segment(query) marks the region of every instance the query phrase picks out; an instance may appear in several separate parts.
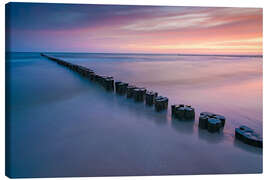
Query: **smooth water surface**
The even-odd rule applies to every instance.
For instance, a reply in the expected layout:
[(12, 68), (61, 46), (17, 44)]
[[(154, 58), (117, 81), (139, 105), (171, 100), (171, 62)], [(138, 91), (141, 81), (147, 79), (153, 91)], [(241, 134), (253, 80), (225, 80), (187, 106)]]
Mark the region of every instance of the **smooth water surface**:
[[(37, 53), (12, 53), (7, 55), (6, 67), (7, 71), (7, 119), (10, 129), (10, 174), (14, 177), (86, 176), (133, 175), (232, 173), (262, 173), (262, 153), (261, 149), (244, 144), (234, 139), (234, 128), (244, 124), (262, 134), (262, 57), (191, 56), (132, 54), (101, 54), (53, 53), (49, 54), (70, 62), (86, 66), (103, 75), (111, 75), (116, 79), (155, 91), (169, 98), (169, 104), (179, 103), (190, 104), (196, 109), (196, 117), (194, 121), (179, 121), (171, 118), (170, 111), (159, 113), (141, 103), (135, 103), (130, 99), (107, 92), (102, 88), (73, 72), (41, 56)], [(203, 111), (208, 111), (224, 115), (227, 119), (223, 132), (214, 134), (198, 129), (198, 114)]]

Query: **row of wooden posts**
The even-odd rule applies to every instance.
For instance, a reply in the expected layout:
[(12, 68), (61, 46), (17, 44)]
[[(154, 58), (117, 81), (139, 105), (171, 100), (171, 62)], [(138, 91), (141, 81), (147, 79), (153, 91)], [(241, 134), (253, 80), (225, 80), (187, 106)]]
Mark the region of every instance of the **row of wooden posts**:
[[(56, 62), (61, 65), (65, 66), (78, 73), (85, 77), (89, 78), (91, 81), (96, 82), (102, 86), (108, 91), (112, 91), (120, 95), (124, 95), (128, 98), (133, 98), (135, 102), (145, 102), (145, 104), (150, 106), (154, 106), (155, 111), (159, 112), (164, 111), (168, 109), (168, 103), (169, 99), (166, 97), (158, 95), (158, 93), (153, 91), (149, 91), (145, 88), (140, 88), (125, 82), (118, 81), (114, 81), (114, 78), (111, 76), (105, 76), (99, 75), (89, 68), (67, 62), (58, 58), (46, 55), (41, 52), (41, 56), (45, 57), (51, 60)], [(210, 132), (218, 132), (224, 128), (226, 119), (225, 117), (221, 115), (208, 112), (201, 112), (199, 118), (199, 128), (206, 129)], [(235, 137), (240, 140), (248, 144), (259, 147), (262, 147), (262, 138), (256, 133), (251, 129), (245, 126), (241, 126), (235, 129)], [(190, 105), (179, 104), (177, 105), (171, 105), (171, 111), (172, 117), (181, 120), (194, 120), (195, 116), (195, 109)]]

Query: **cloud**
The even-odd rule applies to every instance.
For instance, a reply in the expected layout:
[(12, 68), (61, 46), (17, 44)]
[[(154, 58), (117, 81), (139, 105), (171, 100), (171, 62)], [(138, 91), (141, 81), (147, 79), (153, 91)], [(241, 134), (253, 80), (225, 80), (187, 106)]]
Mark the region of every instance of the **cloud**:
[(39, 50), (62, 51), (80, 51), (101, 52), (105, 50), (112, 52), (139, 52), (178, 53), (179, 51), (187, 53), (205, 52), (211, 53), (215, 51), (230, 53), (241, 53), (245, 52), (262, 53), (262, 9), (256, 8), (234, 8), (188, 7), (148, 6), (95, 5), (48, 4), (30, 3), (9, 3), (7, 6), (7, 31), (12, 37), (10, 40), (12, 50), (23, 51)]
[(260, 9), (253, 9), (247, 8), (249, 9), (229, 8), (215, 8), (211, 9), (207, 8), (193, 8), (188, 12), (190, 13), (178, 11), (178, 15), (176, 11), (172, 15), (169, 10), (167, 16), (163, 17), (152, 17), (148, 19), (147, 18), (138, 20), (122, 27), (124, 30), (137, 31), (157, 31), (176, 30), (180, 30), (186, 28), (191, 28), (195, 29), (206, 28), (224, 25), (237, 22), (240, 23), (246, 21), (252, 21), (253, 16), (260, 15), (261, 11)]
[(181, 15), (158, 18), (143, 20), (141, 20), (132, 24), (122, 27), (123, 29), (137, 31), (156, 31), (169, 30), (181, 28), (187, 28), (196, 26), (206, 22), (209, 20), (208, 14), (199, 14), (201, 15), (195, 14), (188, 14), (184, 15)]

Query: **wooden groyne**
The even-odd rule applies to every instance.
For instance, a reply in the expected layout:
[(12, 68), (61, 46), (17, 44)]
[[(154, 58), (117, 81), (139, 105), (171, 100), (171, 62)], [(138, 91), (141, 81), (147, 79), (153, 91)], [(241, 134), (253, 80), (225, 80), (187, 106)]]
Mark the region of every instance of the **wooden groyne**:
[[(149, 106), (154, 106), (155, 112), (167, 111), (169, 99), (166, 97), (158, 95), (158, 92), (150, 91), (143, 87), (137, 87), (136, 85), (132, 85), (126, 82), (119, 81), (115, 81), (112, 76), (106, 76), (100, 75), (95, 72), (89, 68), (68, 62), (55, 57), (51, 56), (41, 53), (41, 56), (53, 61), (60, 65), (64, 66), (96, 83), (103, 87), (106, 91), (110, 91), (122, 96), (126, 96), (126, 98), (133, 98), (134, 101), (144, 103)], [(223, 116), (218, 114), (207, 112), (201, 112), (199, 118), (199, 128), (208, 130), (208, 132), (213, 133), (222, 131), (225, 125), (226, 118)], [(258, 147), (262, 147), (263, 142), (262, 137), (249, 127), (245, 126), (240, 126), (239, 128), (235, 128), (235, 138), (247, 144)], [(171, 105), (171, 114), (173, 119), (182, 120), (195, 120), (195, 108), (190, 105), (179, 104)]]

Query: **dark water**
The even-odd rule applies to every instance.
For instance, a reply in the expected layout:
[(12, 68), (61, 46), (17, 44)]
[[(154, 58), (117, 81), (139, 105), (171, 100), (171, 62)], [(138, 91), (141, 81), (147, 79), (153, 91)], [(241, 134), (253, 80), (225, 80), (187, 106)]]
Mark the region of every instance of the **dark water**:
[(132, 175), (187, 174), (232, 173), (257, 173), (262, 172), (262, 151), (258, 148), (252, 147), (234, 140), (234, 128), (244, 123), (262, 134), (262, 57), (185, 56), (168, 55), (112, 54), (95, 54), (53, 53), (53, 55), (74, 63), (90, 67), (101, 74), (114, 76), (116, 80), (121, 80), (156, 91), (165, 96), (169, 97), (169, 103), (181, 103), (190, 104), (195, 107), (197, 116), (201, 111), (207, 111), (223, 114), (227, 119), (223, 132), (219, 134), (212, 134), (198, 128), (198, 116), (193, 122), (171, 120), (170, 112), (157, 113), (151, 108), (106, 91), (71, 71), (43, 58), (37, 53), (13, 53), (7, 55), (7, 119), (10, 130), (10, 152), (9, 156), (10, 174), (14, 177), (86, 176)]

